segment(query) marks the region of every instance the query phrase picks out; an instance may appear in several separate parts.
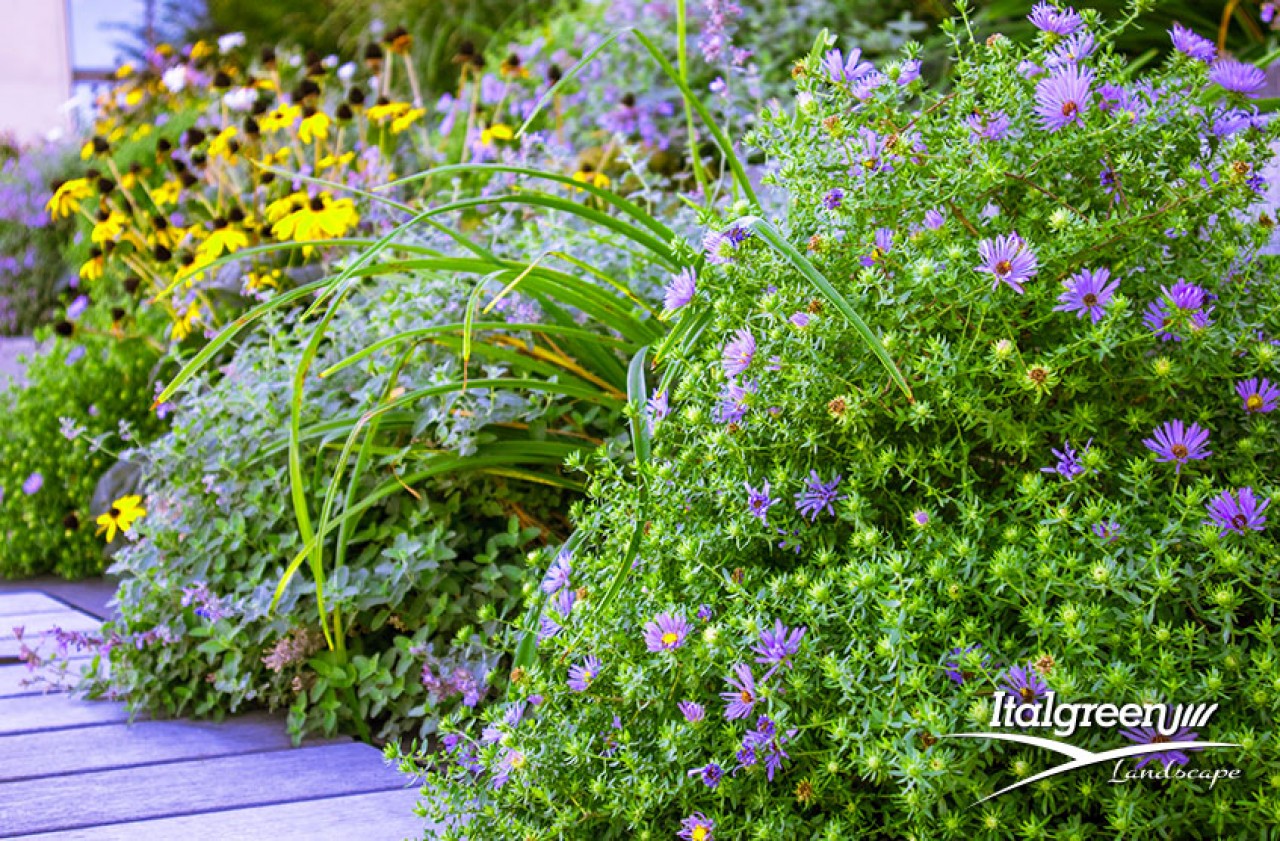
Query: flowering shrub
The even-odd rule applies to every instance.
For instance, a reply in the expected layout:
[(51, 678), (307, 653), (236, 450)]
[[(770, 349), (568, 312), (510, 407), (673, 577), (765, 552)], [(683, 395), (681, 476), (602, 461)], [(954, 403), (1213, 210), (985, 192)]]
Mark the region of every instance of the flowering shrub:
[[(97, 693), (126, 696), (137, 707), (172, 714), (218, 715), (257, 706), (288, 707), (293, 733), (360, 731), (377, 739), (432, 731), (436, 716), (460, 704), (475, 705), (492, 693), (484, 681), (497, 660), (484, 646), (499, 621), (518, 607), (526, 569), (523, 552), (564, 536), (562, 490), (497, 477), (471, 475), (424, 481), (413, 477), (441, 448), (469, 453), (492, 442), (495, 426), (550, 422), (554, 416), (543, 401), (521, 400), (477, 386), (468, 393), (438, 396), (382, 419), (383, 447), (351, 491), (364, 496), (387, 484), (395, 489), (353, 523), (344, 565), (325, 582), (327, 604), (341, 619), (345, 660), (328, 649), (317, 620), (316, 585), (297, 576), (273, 610), (271, 601), (284, 566), (302, 547), (286, 490), (288, 402), (277, 397), (288, 388), (304, 342), (278, 318), (267, 324), (262, 338), (244, 344), (221, 371), (194, 381), (172, 409), (172, 431), (130, 457), (144, 464), (148, 512), (111, 571), (123, 577), (118, 597), (122, 620), (105, 625), (103, 641), (111, 666), (93, 686)], [(412, 393), (452, 379), (459, 362), (451, 351), (423, 345), (392, 364), (375, 358), (307, 382), (304, 427), (327, 442), (313, 468), (320, 494), (338, 457), (332, 420), (363, 411), (394, 388)], [(452, 295), (452, 278), (404, 277), (372, 286), (333, 322), (319, 366), (328, 367), (365, 346), (406, 329), (458, 319), (465, 303)], [(502, 376), (508, 366), (495, 361), (485, 375)]]
[(27, 371), (29, 385), (0, 394), (0, 503), (0, 533), (5, 549), (0, 554), (0, 577), (18, 578), (52, 571), (69, 579), (100, 574), (105, 566), (102, 538), (98, 536), (97, 518), (107, 512), (107, 506), (93, 507), (95, 488), (121, 451), (149, 441), (163, 424), (148, 409), (157, 372), (158, 353), (143, 342), (86, 337), (80, 345), (64, 339), (51, 340), (49, 347), (34, 356)]
[[(739, 204), (711, 229), (695, 274), (673, 281), (668, 305), (716, 339), (701, 346), (668, 342), (633, 470), (599, 458), (569, 546), (547, 555), (505, 704), (446, 722), (439, 754), (405, 758), (425, 779), (426, 811), (453, 827), (447, 837), (831, 838), (1102, 837), (1140, 833), (1256, 838), (1280, 821), (1280, 757), (1270, 724), (1277, 710), (1275, 499), (1280, 300), (1273, 259), (1257, 253), (1275, 222), (1256, 205), (1275, 127), (1250, 104), (1259, 76), (1187, 29), (1173, 29), (1174, 55), (1140, 75), (1112, 51), (1108, 26), (1093, 13), (1038, 4), (1030, 18), (1041, 34), (1029, 47), (948, 25), (958, 63), (950, 91), (931, 92), (910, 72), (916, 48), (877, 68), (848, 45), (817, 51), (804, 62), (794, 109), (770, 108), (754, 137), (789, 208), (781, 227), (834, 288), (817, 296), (808, 269)], [(1159, 754), (1155, 763), (1239, 767), (1240, 779), (1209, 787), (1110, 785), (1093, 769), (1051, 777), (977, 806), (972, 804), (1042, 768), (1043, 751), (942, 738), (987, 727), (997, 689), (1033, 705), (1052, 689), (1060, 700), (1220, 705), (1198, 738), (1239, 744), (1233, 751)], [(845, 311), (859, 313), (896, 362), (907, 388), (896, 387)], [(1079, 732), (1075, 744), (1099, 750), (1154, 739), (1155, 733)]]

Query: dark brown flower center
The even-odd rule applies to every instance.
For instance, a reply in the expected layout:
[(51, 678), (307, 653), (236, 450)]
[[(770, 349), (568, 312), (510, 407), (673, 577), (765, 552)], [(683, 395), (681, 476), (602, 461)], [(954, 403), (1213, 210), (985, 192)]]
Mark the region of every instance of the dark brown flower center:
[(1031, 380), (1036, 383), (1042, 384), (1047, 380), (1048, 374), (1046, 370), (1040, 367), (1036, 367), (1029, 370), (1028, 375)]
[(1097, 296), (1092, 293), (1087, 293), (1083, 296), (1082, 300), (1085, 305), (1089, 307), (1093, 307), (1097, 305), (1098, 301)]
[(1071, 117), (1078, 113), (1078, 105), (1073, 101), (1068, 101), (1063, 104), (1062, 109), (1062, 116), (1067, 117)]
[(1011, 262), (1008, 260), (1001, 260), (996, 265), (995, 270), (998, 275), (1008, 275), (1012, 269)]
[(746, 690), (741, 690), (740, 697), (743, 703), (749, 704), (754, 702), (754, 697), (750, 692)]
[(1231, 518), (1232, 525), (1239, 529), (1244, 529), (1248, 523), (1247, 518), (1242, 514), (1238, 513)]
[(1035, 691), (1029, 687), (1024, 687), (1019, 690), (1020, 697), (1025, 701), (1029, 702), (1035, 699), (1036, 695)]
[(1170, 449), (1175, 458), (1182, 459), (1186, 458), (1188, 456), (1189, 452), (1188, 448), (1183, 444), (1174, 444)]
[(1171, 741), (1169, 737), (1162, 734), (1158, 734), (1151, 739), (1151, 743), (1158, 744), (1167, 743)]

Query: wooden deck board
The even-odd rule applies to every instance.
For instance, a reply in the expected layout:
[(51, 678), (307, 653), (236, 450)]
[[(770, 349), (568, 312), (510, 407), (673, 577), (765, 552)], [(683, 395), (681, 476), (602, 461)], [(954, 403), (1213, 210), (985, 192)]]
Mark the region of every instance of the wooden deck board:
[[(344, 743), (240, 756), (78, 774), (52, 780), (48, 778), (0, 784), (0, 838), (29, 834), (149, 820), (314, 799), (404, 789), (404, 777), (385, 765), (378, 751), (366, 744)], [(210, 838), (225, 838), (219, 827), (219, 815), (206, 815)]]
[(412, 813), (418, 794), (416, 788), (370, 794), (355, 795), (141, 822), (135, 822), (20, 837), (29, 841), (172, 841), (179, 838), (189, 841), (385, 841), (423, 838), (427, 822)]
[(53, 611), (17, 614), (0, 617), (0, 638), (6, 639), (15, 637), (15, 627), (22, 627), (26, 637), (44, 634), (56, 627), (68, 631), (96, 631), (102, 623), (95, 618), (81, 612), (66, 608), (59, 611)]
[(23, 591), (19, 592), (0, 594), (0, 622), (5, 617), (17, 614), (64, 611), (69, 609), (67, 605), (42, 593), (34, 591)]
[[(0, 736), (0, 782), (80, 773), (148, 764), (227, 756), (286, 749), (292, 745), (281, 719), (263, 714), (255, 714), (221, 722), (179, 720), (150, 721), (4, 736)], [(50, 786), (62, 786), (63, 781), (54, 781)]]
[(128, 720), (129, 716), (123, 704), (78, 700), (63, 692), (45, 695), (31, 695), (0, 699), (0, 736), (48, 730), (55, 730), (124, 722)]

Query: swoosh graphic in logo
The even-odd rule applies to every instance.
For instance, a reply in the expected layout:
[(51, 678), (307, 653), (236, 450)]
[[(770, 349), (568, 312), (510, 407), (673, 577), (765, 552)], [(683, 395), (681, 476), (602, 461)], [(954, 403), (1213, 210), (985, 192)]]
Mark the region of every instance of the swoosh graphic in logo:
[(1130, 757), (1169, 751), (1218, 747), (1241, 747), (1236, 743), (1228, 743), (1193, 741), (1167, 742), (1155, 744), (1138, 744), (1098, 753), (1093, 752), (1064, 743), (1041, 737), (1007, 733), (962, 733), (944, 735), (940, 738), (996, 739), (1050, 750), (1068, 757), (1072, 760), (1029, 777), (985, 797), (972, 805), (976, 805), (1018, 788), (1049, 777), (1097, 764)]

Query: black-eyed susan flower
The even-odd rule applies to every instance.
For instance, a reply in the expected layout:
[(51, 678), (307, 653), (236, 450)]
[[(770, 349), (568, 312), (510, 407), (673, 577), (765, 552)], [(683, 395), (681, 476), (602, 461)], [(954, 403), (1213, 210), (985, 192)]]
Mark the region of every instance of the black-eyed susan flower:
[(602, 189), (610, 188), (612, 181), (605, 173), (596, 170), (589, 164), (583, 164), (581, 169), (574, 173), (572, 177), (574, 181), (590, 184), (595, 187)]
[(390, 125), (390, 130), (393, 135), (398, 134), (406, 130), (415, 122), (423, 117), (426, 113), (424, 109), (418, 108), (412, 108), (400, 116), (393, 119)]
[(116, 500), (108, 511), (99, 516), (96, 521), (98, 528), (96, 534), (101, 535), (105, 532), (108, 544), (114, 540), (118, 531), (128, 533), (135, 522), (145, 516), (147, 512), (142, 506), (141, 495), (129, 495)]
[(230, 254), (248, 246), (248, 237), (242, 230), (232, 227), (224, 219), (217, 219), (214, 224), (214, 229), (197, 248), (196, 257), (196, 264), (207, 265), (217, 259), (224, 254)]
[(368, 109), (367, 116), (371, 122), (381, 124), (401, 118), (413, 110), (410, 103), (398, 101), (387, 101), (381, 98), (377, 103)]
[(98, 246), (108, 242), (113, 242), (118, 240), (128, 220), (124, 214), (114, 210), (101, 215), (91, 231), (91, 241)]
[(314, 110), (306, 115), (299, 126), (298, 137), (301, 142), (308, 145), (316, 141), (324, 140), (328, 137), (331, 120), (329, 116), (323, 111)]
[(87, 198), (94, 193), (88, 179), (82, 178), (67, 180), (57, 187), (45, 206), (52, 219), (58, 219), (69, 216), (79, 210), (81, 200)]
[(482, 131), (480, 141), (483, 146), (492, 146), (495, 141), (509, 141), (514, 139), (514, 131), (511, 126), (504, 123), (496, 123), (489, 126)]
[(302, 115), (302, 110), (301, 106), (289, 104), (282, 104), (273, 110), (263, 115), (258, 121), (260, 131), (265, 134), (276, 132), (282, 129), (292, 128)]
[[(359, 216), (351, 199), (333, 200), (327, 193), (313, 198), (304, 206), (288, 214), (272, 226), (272, 234), (282, 241), (310, 242), (343, 236), (359, 222)], [(310, 254), (309, 246), (303, 254)]]
[(200, 307), (196, 302), (192, 302), (175, 318), (172, 330), (172, 337), (175, 342), (183, 341), (191, 334), (195, 326), (202, 318)]

